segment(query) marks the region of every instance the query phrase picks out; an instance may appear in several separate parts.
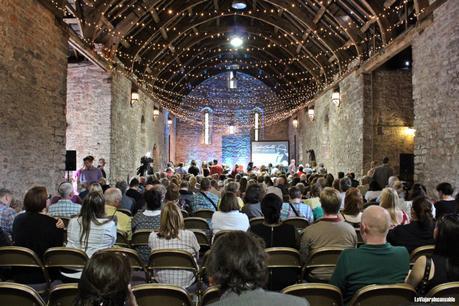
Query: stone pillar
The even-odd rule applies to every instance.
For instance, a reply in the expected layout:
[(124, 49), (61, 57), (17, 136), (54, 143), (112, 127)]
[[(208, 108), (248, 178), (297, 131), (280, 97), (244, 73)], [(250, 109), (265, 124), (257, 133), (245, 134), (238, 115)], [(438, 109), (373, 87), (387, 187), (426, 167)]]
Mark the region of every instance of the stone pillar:
[(57, 22), (53, 13), (44, 7), (37, 0), (3, 0), (0, 9), (0, 128), (1, 132), (0, 151), (0, 187), (11, 189), (17, 199), (22, 199), (25, 191), (33, 185), (45, 185), (50, 193), (54, 193), (57, 186), (64, 178), (65, 142), (66, 119), (65, 115), (66, 95), (67, 51), (68, 46), (66, 34)]
[(415, 143), (415, 180), (426, 184), (429, 193), (433, 195), (436, 184), (444, 181), (452, 183), (458, 191), (459, 185), (459, 81), (458, 73), (459, 61), (459, 6), (457, 0), (449, 0), (434, 12), (432, 25), (421, 33), (414, 39), (412, 47), (413, 53), (413, 86), (414, 108), (415, 113), (414, 126), (416, 130)]

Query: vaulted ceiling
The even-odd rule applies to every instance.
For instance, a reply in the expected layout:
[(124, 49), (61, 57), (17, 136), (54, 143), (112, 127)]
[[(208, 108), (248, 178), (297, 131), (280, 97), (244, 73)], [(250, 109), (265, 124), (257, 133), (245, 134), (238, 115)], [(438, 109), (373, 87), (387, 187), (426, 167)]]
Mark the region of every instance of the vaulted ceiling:
[[(180, 102), (197, 86), (206, 79), (232, 68), (261, 80), (277, 94), (280, 107), (276, 114), (266, 116), (268, 121), (278, 119), (297, 107), (306, 102), (351, 66), (358, 65), (380, 50), (409, 27), (416, 23), (416, 18), (428, 4), (428, 0), (247, 0), (247, 8), (243, 10), (233, 9), (231, 0), (68, 0), (66, 19), (85, 41), (93, 46), (108, 60), (134, 75), (145, 88), (158, 97), (162, 104), (180, 116)], [(243, 46), (234, 49), (228, 41), (236, 35), (243, 39)]]

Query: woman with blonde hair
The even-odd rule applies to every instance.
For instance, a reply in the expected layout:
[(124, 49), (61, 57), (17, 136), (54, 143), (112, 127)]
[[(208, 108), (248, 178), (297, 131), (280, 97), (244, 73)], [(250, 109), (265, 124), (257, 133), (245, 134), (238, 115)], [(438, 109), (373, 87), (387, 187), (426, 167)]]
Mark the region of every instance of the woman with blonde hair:
[[(178, 206), (172, 202), (167, 202), (162, 210), (160, 220), (160, 227), (158, 232), (153, 232), (150, 234), (148, 243), (152, 251), (160, 249), (173, 249), (186, 251), (192, 254), (197, 261), (200, 246), (193, 232), (184, 229), (184, 222), (182, 214)], [(163, 269), (154, 271), (155, 280), (160, 283), (163, 283), (180, 286), (184, 288), (188, 288), (195, 282), (195, 278), (193, 272), (185, 270), (168, 270)]]
[(402, 210), (398, 207), (399, 203), (399, 198), (397, 193), (394, 189), (390, 188), (384, 188), (381, 193), (380, 200), (380, 206), (387, 210), (389, 212), (391, 219), (391, 228), (392, 228), (398, 225), (403, 225), (409, 223), (409, 218), (407, 214)]
[(187, 189), (191, 192), (196, 192), (199, 190), (196, 188), (197, 180), (196, 176), (191, 175), (189, 179), (189, 189)]

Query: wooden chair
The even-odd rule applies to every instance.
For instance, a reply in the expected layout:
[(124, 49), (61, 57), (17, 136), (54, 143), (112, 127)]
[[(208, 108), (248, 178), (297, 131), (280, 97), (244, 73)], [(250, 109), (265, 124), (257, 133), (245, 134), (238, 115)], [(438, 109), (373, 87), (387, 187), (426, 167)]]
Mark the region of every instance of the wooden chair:
[(327, 282), (329, 279), (316, 279), (310, 276), (312, 271), (319, 269), (330, 268), (335, 269), (338, 259), (340, 255), (344, 248), (328, 247), (324, 248), (320, 248), (312, 252), (309, 256), (303, 269), (302, 275), (302, 279), (306, 278), (310, 282)]
[(135, 250), (128, 248), (115, 247), (113, 248), (109, 248), (100, 250), (95, 253), (107, 253), (111, 252), (120, 253), (124, 254), (128, 258), (132, 272), (131, 282), (135, 284), (139, 284), (149, 282), (150, 278), (149, 274), (147, 269), (140, 258), (138, 254)]
[(41, 297), (39, 293), (32, 288), (26, 285), (16, 283), (6, 282), (0, 282), (0, 300), (2, 305), (21, 306), (29, 305), (38, 306), (45, 306), (46, 304)]
[(195, 229), (203, 230), (207, 232), (210, 231), (210, 228), (208, 223), (206, 219), (198, 217), (188, 217), (184, 219), (185, 230), (186, 229), (192, 230)]
[(130, 217), (132, 217), (132, 212), (128, 209), (122, 208), (118, 208), (117, 211), (118, 211), (125, 214)]
[(302, 230), (308, 226), (309, 225), (309, 221), (308, 223), (307, 219), (300, 217), (292, 217), (283, 221), (284, 224), (288, 224), (293, 226), (298, 230)]
[(288, 294), (300, 297), (306, 298), (310, 305), (318, 305), (343, 306), (343, 299), (342, 294), (339, 288), (335, 286), (329, 284), (317, 283), (309, 283), (305, 284), (297, 284), (284, 288), (281, 292), (285, 294)]
[(60, 284), (55, 286), (50, 292), (48, 299), (48, 306), (63, 306), (74, 305), (77, 296), (79, 292), (78, 287), (78, 283), (71, 283), (67, 284)]
[(419, 257), (424, 256), (429, 256), (429, 257), (433, 254), (435, 247), (435, 245), (426, 245), (417, 248), (412, 251), (410, 257), (410, 264), (413, 265), (414, 263)]
[(149, 259), (149, 263), (147, 268), (150, 272), (154, 280), (155, 271), (160, 270), (185, 270), (193, 272), (197, 281), (200, 281), (199, 274), (199, 268), (197, 264), (195, 259), (191, 253), (182, 250), (172, 249), (160, 249), (156, 250), (153, 250), (151, 254)]
[(206, 209), (202, 209), (193, 213), (193, 217), (199, 217), (207, 220), (212, 218), (214, 211), (212, 210)]
[(275, 247), (264, 249), (268, 256), (267, 261), (267, 265), (269, 272), (268, 288), (271, 290), (280, 290), (299, 281), (302, 268), (300, 254), (297, 249), (281, 247)]
[(130, 245), (133, 247), (144, 246), (148, 246), (148, 242), (150, 234), (154, 231), (149, 229), (147, 230), (138, 230), (133, 233), (132, 238), (130, 242)]
[(252, 218), (249, 220), (250, 224), (251, 227), (255, 225), (260, 224), (264, 222), (264, 217), (255, 217), (253, 218)]
[(348, 306), (396, 306), (405, 305), (413, 303), (416, 293), (415, 289), (411, 286), (407, 284), (401, 283), (403, 284), (379, 285), (369, 285), (362, 288), (357, 291), (352, 298)]
[(221, 295), (220, 289), (216, 286), (212, 286), (212, 287), (207, 288), (204, 292), (201, 298), (201, 300), (199, 304), (201, 306), (205, 306), (215, 302), (219, 300)]
[(192, 301), (190, 296), (187, 291), (182, 288), (175, 286), (171, 285), (159, 284), (143, 284), (141, 285), (137, 285), (132, 288), (133, 294), (135, 295), (137, 302), (139, 306), (163, 305), (172, 306), (192, 306)]
[(50, 287), (50, 278), (48, 273), (45, 267), (34, 251), (24, 247), (12, 246), (6, 246), (4, 247), (0, 247), (0, 267), (12, 267), (33, 268), (37, 270), (40, 270), (43, 276), (44, 283), (38, 284), (28, 284), (40, 294), (44, 294), (47, 293)]
[(427, 294), (428, 297), (433, 297), (454, 298), (456, 302), (456, 304), (459, 300), (459, 282), (448, 282), (450, 283), (446, 283), (438, 285), (431, 289)]
[(89, 259), (86, 253), (81, 250), (76, 248), (62, 247), (54, 247), (47, 249), (43, 256), (43, 261), (44, 265), (47, 269), (52, 268), (77, 269), (83, 269)]
[(128, 248), (130, 247), (130, 244), (128, 238), (127, 233), (122, 231), (117, 230), (117, 238), (115, 244), (121, 247)]

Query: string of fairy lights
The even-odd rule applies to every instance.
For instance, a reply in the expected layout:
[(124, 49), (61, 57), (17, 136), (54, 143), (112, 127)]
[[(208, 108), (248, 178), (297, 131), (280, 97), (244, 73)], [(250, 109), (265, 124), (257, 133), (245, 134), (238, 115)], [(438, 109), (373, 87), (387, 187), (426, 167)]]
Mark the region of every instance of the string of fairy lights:
[[(305, 27), (297, 31), (281, 30), (270, 33), (244, 33), (244, 39), (248, 46), (237, 48), (228, 47), (232, 34), (228, 28), (220, 33), (218, 27), (211, 31), (199, 31), (198, 27), (190, 27), (185, 31), (174, 22), (200, 21), (232, 16), (241, 17), (262, 16), (267, 20), (279, 19), (282, 14), (288, 14), (296, 18), (294, 10), (315, 10), (340, 0), (295, 2), (280, 8), (256, 8), (244, 11), (237, 11), (230, 9), (173, 9), (174, 1), (167, 1), (165, 6), (148, 7), (142, 0), (129, 3), (121, 2), (111, 6), (106, 1), (86, 0), (83, 4), (89, 6), (103, 5), (102, 15), (115, 26), (107, 26), (107, 22), (82, 20), (75, 16), (82, 25), (100, 36), (106, 35), (116, 41), (125, 41), (124, 47), (103, 47), (96, 50), (110, 65), (111, 69), (130, 78), (134, 77), (143, 90), (155, 97), (162, 106), (168, 109), (177, 117), (191, 124), (197, 124), (196, 117), (204, 106), (212, 107), (219, 116), (233, 118), (231, 106), (243, 102), (253, 106), (262, 105), (264, 126), (282, 120), (308, 105), (318, 93), (355, 67), (354, 63), (363, 61), (387, 46), (393, 39), (383, 42), (379, 19), (397, 16), (395, 23), (386, 27), (385, 31), (390, 33), (416, 19), (424, 11), (412, 13), (406, 21), (398, 17), (411, 0), (404, 0), (388, 7), (384, 6), (379, 14), (349, 11), (359, 18), (350, 18), (345, 22), (317, 22), (315, 29)], [(223, 81), (227, 78), (228, 66), (237, 65), (238, 74), (248, 73), (260, 80), (259, 84), (252, 83), (249, 96), (242, 90), (232, 91), (230, 96), (224, 86), (220, 88), (200, 80), (212, 79)], [(284, 50), (282, 57), (271, 59), (244, 57), (246, 54), (272, 50)], [(349, 33), (363, 27), (370, 22), (380, 31), (361, 32), (359, 41), (352, 40)], [(313, 54), (306, 51), (289, 55), (285, 50), (307, 50), (310, 43), (320, 45)], [(175, 45), (175, 39), (197, 42), (194, 47)], [(156, 41), (164, 31), (173, 41), (164, 43)], [(224, 44), (219, 47), (211, 46), (205, 47), (203, 42), (215, 40)], [(61, 11), (66, 15), (70, 14), (56, 0), (48, 0)], [(354, 51), (355, 46), (372, 45), (366, 48), (363, 55)], [(116, 24), (127, 24), (131, 26), (129, 32), (121, 31)], [(338, 47), (332, 48), (326, 43), (330, 40), (341, 42)], [(134, 12), (140, 17), (135, 20), (121, 12)], [(298, 72), (298, 67), (306, 62), (313, 65)], [(157, 34), (140, 38), (145, 31)], [(85, 43), (92, 45), (92, 39), (82, 37)], [(169, 54), (172, 60), (166, 60), (162, 54)], [(241, 121), (237, 126), (251, 125)], [(226, 125), (230, 122), (222, 118), (221, 122)], [(278, 67), (282, 75), (275, 75)], [(347, 56), (336, 56), (345, 51)], [(153, 10), (157, 18), (152, 18)], [(272, 89), (266, 86), (273, 83)], [(259, 71), (255, 76), (252, 71)], [(196, 1), (196, 5), (204, 2)]]

